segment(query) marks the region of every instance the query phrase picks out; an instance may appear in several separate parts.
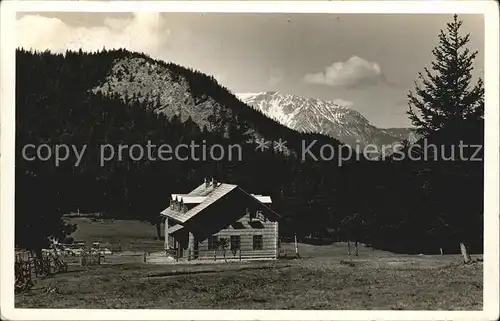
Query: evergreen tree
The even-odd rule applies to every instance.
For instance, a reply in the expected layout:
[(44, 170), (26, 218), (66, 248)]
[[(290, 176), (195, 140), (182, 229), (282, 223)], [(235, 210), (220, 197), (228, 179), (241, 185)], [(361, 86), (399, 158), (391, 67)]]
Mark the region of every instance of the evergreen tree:
[(416, 83), (415, 94), (411, 90), (408, 95), (409, 103), (408, 113), (413, 124), (417, 129), (417, 133), (426, 136), (448, 126), (454, 127), (458, 125), (464, 120), (481, 118), (483, 114), (484, 102), (484, 90), (482, 78), (478, 79), (476, 85), (471, 88), (473, 64), (478, 52), (471, 52), (466, 46), (470, 39), (470, 34), (463, 36), (459, 34), (462, 23), (455, 14), (453, 22), (447, 24), (447, 31), (441, 30), (439, 36), (439, 45), (432, 50), (435, 59), (432, 63), (433, 74), (428, 68), (424, 68), (425, 74), (419, 73), (419, 78), (423, 84), (423, 88)]
[[(458, 157), (457, 145), (465, 142), (466, 146), (483, 145), (482, 128), (484, 109), (484, 93), (483, 82), (481, 78), (472, 86), (472, 76), (473, 64), (478, 52), (471, 52), (466, 46), (470, 39), (470, 34), (463, 36), (459, 34), (462, 23), (455, 14), (453, 22), (447, 23), (447, 31), (440, 30), (439, 45), (432, 50), (435, 59), (432, 63), (433, 74), (425, 67), (425, 76), (419, 72), (419, 78), (423, 83), (423, 87), (416, 85), (415, 93), (409, 92), (409, 115), (418, 133), (423, 135), (427, 142), (440, 148), (430, 155), (434, 161), (430, 163), (411, 164), (417, 170), (422, 189), (419, 193), (424, 200), (425, 208), (421, 210), (428, 215), (425, 220), (427, 225), (420, 229), (422, 233), (427, 233), (436, 243), (436, 247), (443, 243), (458, 242), (466, 263), (470, 261), (468, 247), (481, 232), (477, 222), (482, 222), (482, 196), (483, 192), (482, 179), (482, 162), (478, 164)], [(454, 155), (450, 159), (444, 159), (448, 155)]]

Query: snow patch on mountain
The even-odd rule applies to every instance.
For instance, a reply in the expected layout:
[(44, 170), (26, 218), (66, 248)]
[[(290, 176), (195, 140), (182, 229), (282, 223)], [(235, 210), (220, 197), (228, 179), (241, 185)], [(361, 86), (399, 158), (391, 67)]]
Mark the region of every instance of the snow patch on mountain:
[(354, 110), (331, 101), (327, 101), (314, 98), (308, 98), (286, 93), (274, 92), (263, 92), (259, 93), (241, 93), (235, 94), (239, 99), (271, 118), (290, 128), (302, 132), (309, 132), (325, 134), (340, 140), (353, 147), (358, 146), (362, 148), (369, 144), (375, 145), (380, 148), (383, 146), (393, 145), (403, 140), (405, 136), (405, 130), (407, 136), (411, 134), (411, 129), (405, 128), (401, 129), (397, 134), (375, 127), (361, 114)]

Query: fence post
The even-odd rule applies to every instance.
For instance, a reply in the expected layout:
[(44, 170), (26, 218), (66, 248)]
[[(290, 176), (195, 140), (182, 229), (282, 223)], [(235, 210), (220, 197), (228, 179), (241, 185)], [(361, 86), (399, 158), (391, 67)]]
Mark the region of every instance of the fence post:
[(296, 234), (295, 233), (294, 238), (295, 248), (296, 258), (299, 258), (300, 257), (298, 245), (297, 238)]

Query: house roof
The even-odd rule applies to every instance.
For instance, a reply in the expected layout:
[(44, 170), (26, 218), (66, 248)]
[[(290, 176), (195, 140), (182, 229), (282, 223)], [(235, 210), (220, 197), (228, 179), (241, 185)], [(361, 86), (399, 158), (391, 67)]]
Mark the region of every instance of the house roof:
[(161, 212), (161, 215), (163, 215), (173, 219), (180, 222), (184, 222), (183, 218), (185, 213), (173, 210), (168, 207)]
[(271, 204), (272, 202), (271, 197), (269, 196), (257, 195), (251, 194), (251, 195), (262, 203), (267, 204)]
[(171, 227), (169, 227), (168, 231), (167, 229), (168, 234), (171, 234), (183, 228), (183, 226), (178, 224), (176, 225), (175, 225)]
[[(172, 200), (173, 200), (177, 199), (180, 203), (181, 200), (184, 204), (199, 204), (206, 200), (208, 196), (194, 196), (190, 194), (173, 194), (171, 196)], [(250, 194), (253, 196), (261, 202), (265, 204), (271, 204), (272, 202), (271, 197), (269, 196)]]
[(185, 204), (198, 204), (203, 202), (206, 198), (205, 196), (195, 196), (183, 194), (172, 194), (172, 200), (176, 199), (177, 197), (178, 201), (181, 201)]
[[(253, 195), (248, 193), (242, 189), (240, 188), (239, 188), (242, 192), (248, 195), (255, 200), (261, 203), (263, 207), (264, 207), (270, 212), (274, 215), (279, 218), (281, 218), (281, 216), (271, 208), (268, 206), (263, 203), (265, 202), (260, 202), (258, 198)], [(270, 196), (269, 199), (270, 201)]]
[[(172, 218), (182, 223), (183, 223), (190, 219), (228, 193), (238, 187), (236, 185), (228, 184), (221, 184), (216, 187), (212, 189), (212, 191), (200, 204), (184, 213), (172, 210), (173, 209), (168, 208), (160, 213), (164, 215)], [(202, 185), (205, 187), (205, 184)]]
[(208, 182), (208, 186), (205, 182), (201, 184), (189, 193), (186, 195), (199, 196), (206, 196), (211, 193), (214, 189), (218, 187), (219, 186), (213, 187), (215, 186), (211, 183), (213, 182)]
[(256, 195), (248, 193), (236, 185), (223, 183), (219, 183), (215, 185), (203, 183), (188, 194), (172, 194), (172, 199), (177, 199), (185, 204), (199, 204), (186, 212), (174, 210), (169, 207), (162, 211), (161, 214), (171, 218), (183, 224), (184, 223), (220, 199), (227, 194), (235, 189), (238, 189), (253, 199), (258, 202), (279, 219), (281, 216), (265, 204), (272, 204), (271, 196)]

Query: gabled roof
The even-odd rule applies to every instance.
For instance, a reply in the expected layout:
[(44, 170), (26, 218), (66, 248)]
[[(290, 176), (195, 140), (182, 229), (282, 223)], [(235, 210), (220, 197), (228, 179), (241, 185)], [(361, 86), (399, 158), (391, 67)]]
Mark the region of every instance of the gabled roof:
[(201, 184), (189, 193), (186, 195), (199, 196), (206, 196), (212, 192), (215, 188), (218, 188), (212, 185), (212, 182), (208, 182), (208, 187), (206, 182)]
[(207, 197), (203, 196), (195, 196), (183, 194), (172, 194), (172, 200), (178, 199), (178, 201), (181, 201), (185, 204), (198, 204), (203, 202)]
[(161, 215), (163, 215), (173, 219), (180, 222), (186, 222), (183, 219), (185, 213), (180, 212), (175, 210), (170, 209), (170, 207), (168, 207), (161, 212)]
[(174, 210), (169, 207), (162, 211), (161, 214), (173, 219), (183, 224), (190, 219), (202, 211), (233, 190), (238, 189), (243, 193), (249, 196), (250, 198), (259, 203), (275, 216), (281, 218), (279, 214), (266, 205), (272, 203), (271, 198), (267, 196), (250, 194), (245, 191), (236, 185), (223, 183), (219, 183), (215, 185), (203, 183), (188, 194), (172, 194), (172, 199), (182, 200), (184, 204), (199, 204), (186, 212)]
[[(172, 218), (182, 223), (184, 223), (191, 218), (212, 204), (216, 201), (224, 196), (236, 188), (237, 188), (237, 185), (227, 184), (221, 184), (216, 187), (212, 189), (214, 190), (206, 197), (206, 199), (197, 206), (191, 209), (184, 213), (172, 210), (173, 209), (168, 208), (160, 213), (164, 215)], [(205, 187), (205, 184), (202, 185)]]
[[(181, 200), (184, 204), (199, 204), (206, 200), (207, 196), (195, 196), (191, 194), (172, 194), (171, 197), (172, 201), (177, 199), (180, 203)], [(253, 196), (261, 202), (265, 204), (271, 204), (272, 202), (271, 197), (269, 196), (250, 194)]]

